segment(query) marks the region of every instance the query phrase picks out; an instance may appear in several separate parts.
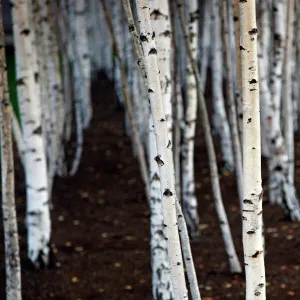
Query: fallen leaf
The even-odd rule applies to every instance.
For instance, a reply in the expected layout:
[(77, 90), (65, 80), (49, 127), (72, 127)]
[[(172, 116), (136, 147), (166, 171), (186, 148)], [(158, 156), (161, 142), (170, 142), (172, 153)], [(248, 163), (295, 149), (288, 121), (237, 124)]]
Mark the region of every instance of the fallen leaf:
[(125, 288), (125, 290), (132, 290), (132, 286), (131, 285), (127, 285), (123, 288)]
[(74, 278), (73, 276), (71, 280), (73, 284), (74, 283), (75, 283), (79, 281), (78, 277), (74, 276)]

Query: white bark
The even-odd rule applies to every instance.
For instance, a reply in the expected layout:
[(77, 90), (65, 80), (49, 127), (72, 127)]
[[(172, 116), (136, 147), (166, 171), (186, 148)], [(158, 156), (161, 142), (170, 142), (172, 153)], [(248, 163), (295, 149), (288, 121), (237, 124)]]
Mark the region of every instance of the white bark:
[[(186, 221), (191, 239), (197, 239), (199, 236), (199, 222), (198, 207), (195, 188), (194, 167), (194, 149), (197, 113), (197, 94), (196, 83), (191, 64), (189, 60), (186, 63), (186, 73), (187, 95), (187, 103), (185, 115), (185, 119), (183, 132), (182, 151), (182, 162), (181, 166), (182, 170), (182, 195), (183, 211)], [(189, 30), (189, 39), (193, 57), (196, 60), (198, 56), (198, 1), (192, 0), (188, 2), (189, 22), (187, 25)]]
[(267, 121), (268, 126), (267, 130), (269, 143), (270, 157), (268, 162), (269, 174), (269, 192), (270, 202), (280, 204), (285, 211), (285, 214), (295, 221), (300, 219), (300, 209), (294, 185), (288, 178), (288, 156), (281, 130), (280, 123), (280, 110), (283, 63), (285, 39), (285, 1), (278, 1), (273, 3), (274, 7), (275, 19), (274, 48), (274, 61), (272, 70), (270, 83), (271, 97), (271, 110), (268, 111), (269, 113)]
[(255, 0), (249, 0), (246, 2), (240, 2), (241, 47), (243, 100), (243, 110), (244, 114), (243, 121), (243, 148), (244, 188), (244, 204), (242, 217), (243, 221), (243, 243), (246, 278), (246, 300), (261, 299), (266, 299), (266, 290), (263, 241), (262, 236), (262, 204), (261, 159), (260, 120), (259, 87), (257, 56), (257, 38), (256, 13)]
[(149, 130), (148, 153), (149, 160), (150, 182), (150, 208), (151, 214), (150, 218), (151, 230), (151, 251), (152, 273), (152, 295), (154, 300), (165, 300), (174, 298), (171, 277), (170, 268), (168, 258), (167, 243), (164, 232), (164, 223), (162, 211), (162, 202), (159, 172), (158, 166), (154, 159), (157, 150), (152, 116), (150, 113), (149, 118)]
[[(149, 118), (149, 145), (150, 173), (151, 195), (151, 202), (156, 201), (156, 210), (151, 210), (152, 230), (151, 235), (152, 263), (152, 271), (153, 277), (152, 281), (153, 287), (153, 295), (154, 299), (174, 299), (173, 290), (171, 282), (171, 276), (167, 250), (167, 243), (164, 234), (162, 207), (160, 188), (160, 182), (158, 165), (153, 159), (156, 153), (156, 147), (155, 134), (153, 124), (152, 116), (150, 113)], [(167, 125), (168, 133), (168, 137), (171, 143), (172, 149), (172, 120), (171, 87), (171, 58), (170, 54), (171, 48), (171, 33), (168, 1), (149, 0), (150, 15), (153, 31), (155, 35), (156, 41), (157, 57), (162, 95), (163, 106), (166, 117), (165, 121)], [(158, 250), (157, 243), (158, 238), (156, 234), (160, 234), (159, 241), (159, 245), (162, 247), (160, 255), (152, 251)]]
[(235, 96), (237, 108), (237, 112), (238, 116), (237, 115), (238, 126), (240, 141), (242, 141), (242, 137), (243, 117), (243, 110), (241, 94), (242, 94), (242, 84), (241, 65), (240, 44), (240, 27), (239, 6), (239, 0), (234, 0), (234, 8), (233, 13), (234, 17), (234, 21), (235, 43), (235, 52), (236, 58), (235, 63), (236, 73), (236, 77), (237, 81), (235, 87)]
[(221, 36), (220, 6), (219, 0), (212, 0), (212, 34), (214, 41), (214, 48), (212, 52), (212, 80), (213, 84), (212, 89), (213, 113), (212, 121), (213, 125), (214, 132), (219, 136), (220, 140), (222, 155), (223, 165), (223, 169), (231, 171), (234, 169), (234, 161), (232, 147), (232, 141), (228, 122), (225, 107), (223, 92), (223, 48)]
[(80, 59), (81, 59), (78, 54), (75, 50), (75, 35), (76, 29), (74, 28), (76, 20), (75, 11), (75, 5), (74, 0), (68, 0), (69, 7), (68, 23), (69, 27), (69, 31), (68, 56), (72, 63), (72, 77), (74, 84), (74, 106), (75, 110), (76, 130), (76, 147), (74, 160), (73, 160), (70, 172), (69, 172), (71, 176), (75, 175), (78, 169), (83, 149), (83, 125), (82, 104), (84, 101), (82, 98), (84, 94), (84, 90), (82, 90), (83, 82), (83, 76), (81, 68)]
[(193, 259), (187, 226), (184, 218), (183, 217), (182, 209), (178, 200), (176, 200), (176, 210), (178, 218), (178, 225), (182, 249), (187, 276), (190, 292), (193, 300), (201, 300), (201, 299), (197, 277)]
[(169, 5), (167, 0), (149, 0), (150, 10), (150, 15), (152, 22), (152, 27), (155, 34), (156, 39), (157, 51), (157, 55), (162, 94), (164, 107), (164, 111), (166, 115), (166, 122), (169, 133), (169, 137), (172, 143), (172, 124), (173, 126), (172, 114), (171, 91), (172, 91), (171, 74), (171, 28), (169, 12)]
[(18, 235), (17, 220), (15, 204), (14, 170), (13, 150), (12, 139), (12, 122), (11, 118), (12, 114), (12, 108), (10, 104), (6, 68), (4, 35), (2, 13), (2, 1), (0, 4), (0, 66), (0, 130), (1, 152), (1, 175), (2, 205), (2, 213), (4, 232), (5, 260), (6, 292), (6, 300), (21, 300), (21, 272)]
[(269, 158), (270, 156), (270, 152), (268, 140), (268, 131), (267, 116), (271, 109), (271, 102), (269, 86), (270, 74), (270, 56), (271, 48), (270, 50), (271, 40), (271, 26), (270, 24), (271, 20), (270, 16), (272, 7), (271, 2), (273, 0), (268, 0), (266, 1), (261, 1), (259, 4), (260, 18), (260, 22), (259, 26), (261, 29), (258, 34), (259, 46), (259, 50), (258, 62), (259, 66), (260, 86), (260, 95), (261, 121), (262, 125), (261, 129), (262, 149), (262, 156)]
[(157, 154), (154, 158), (159, 167), (161, 183), (161, 194), (163, 206), (163, 215), (170, 267), (174, 295), (174, 299), (187, 299), (188, 297), (185, 281), (184, 274), (182, 257), (179, 238), (175, 206), (176, 195), (175, 184), (174, 168), (172, 156), (171, 143), (168, 137), (168, 132), (166, 122), (166, 117), (164, 113), (158, 66), (156, 45), (151, 24), (149, 9), (149, 5), (147, 0), (136, 0), (138, 18), (140, 23), (140, 38), (143, 46), (145, 63), (147, 72), (148, 88), (157, 146)]
[(75, 11), (74, 42), (73, 46), (77, 51), (78, 55), (78, 59), (77, 63), (81, 66), (79, 67), (82, 78), (82, 85), (80, 90), (81, 94), (81, 101), (82, 119), (84, 128), (87, 128), (89, 126), (92, 116), (92, 106), (90, 93), (91, 77), (91, 66), (89, 49), (88, 44), (88, 40), (87, 25), (86, 14), (87, 8), (85, 0), (70, 0), (72, 6)]
[(198, 69), (197, 64), (193, 56), (191, 47), (189, 41), (189, 36), (187, 32), (186, 27), (185, 19), (182, 7), (182, 1), (177, 0), (177, 4), (180, 14), (180, 18), (181, 28), (184, 34), (184, 38), (185, 46), (187, 50), (188, 57), (191, 62), (192, 67), (195, 77), (196, 81), (198, 102), (200, 107), (199, 112), (200, 112), (199, 116), (202, 121), (202, 125), (205, 137), (205, 141), (207, 148), (212, 187), (213, 197), (219, 221), (221, 231), (223, 239), (225, 246), (226, 253), (228, 257), (230, 271), (233, 273), (240, 273), (242, 272), (240, 264), (235, 250), (227, 217), (222, 200), (221, 192), (218, 174), (217, 162), (211, 133), (210, 124), (205, 101), (203, 93), (201, 89), (201, 82), (200, 73)]
[(243, 203), (243, 180), (242, 173), (243, 175), (242, 162), (242, 152), (239, 134), (238, 131), (237, 117), (236, 106), (234, 97), (233, 72), (233, 68), (234, 64), (232, 64), (230, 46), (229, 26), (228, 21), (228, 12), (227, 7), (228, 1), (231, 6), (231, 1), (223, 0), (222, 4), (222, 10), (223, 38), (223, 42), (225, 50), (225, 57), (226, 79), (227, 84), (226, 89), (227, 93), (226, 95), (228, 103), (229, 109), (229, 117), (231, 133), (233, 144), (233, 151), (235, 163), (235, 168), (237, 184), (238, 196), (241, 207), (242, 209)]
[(288, 0), (287, 21), (286, 37), (285, 56), (284, 60), (283, 81), (283, 95), (284, 115), (285, 113), (284, 122), (284, 136), (288, 157), (288, 176), (290, 184), (294, 184), (294, 122), (293, 113), (292, 90), (292, 68), (291, 61), (293, 57), (293, 37), (294, 17), (294, 13), (295, 5), (294, 0)]
[(35, 82), (36, 78), (34, 73), (33, 48), (32, 35), (31, 31), (33, 29), (29, 19), (28, 2), (19, 0), (14, 2), (12, 9), (15, 49), (16, 53), (17, 85), (23, 132), (25, 144), (25, 152), (24, 156), (25, 162), (25, 166), (27, 201), (27, 209), (26, 218), (28, 234), (28, 254), (30, 259), (35, 265), (39, 265), (40, 262), (48, 264), (49, 246), (51, 227), (48, 192), (47, 171), (44, 142), (42, 137), (41, 116), (41, 107), (40, 100), (37, 96), (37, 90)]
[[(63, 134), (64, 115), (63, 94), (62, 95), (63, 90), (58, 53), (58, 45), (53, 16), (54, 16), (51, 3), (44, 0), (39, 0), (41, 23), (40, 24), (42, 32), (43, 54), (46, 59), (47, 71), (41, 69), (39, 75), (42, 71), (46, 73), (46, 78), (48, 86), (48, 92), (49, 112), (52, 126), (49, 133), (52, 143), (52, 147), (49, 153), (48, 162), (49, 160), (48, 169), (48, 183), (49, 195), (51, 195), (52, 185), (55, 173), (61, 175), (64, 173), (64, 153), (62, 144)], [(39, 35), (34, 31), (34, 42), (36, 45), (39, 41)], [(36, 63), (36, 69), (38, 72), (38, 59), (35, 59)], [(38, 55), (36, 51), (34, 55)]]
[(204, 3), (204, 23), (202, 33), (201, 58), (200, 56), (201, 71), (201, 75), (202, 89), (205, 91), (207, 76), (207, 71), (211, 55), (211, 22), (211, 17), (212, 1), (210, 0), (205, 0)]

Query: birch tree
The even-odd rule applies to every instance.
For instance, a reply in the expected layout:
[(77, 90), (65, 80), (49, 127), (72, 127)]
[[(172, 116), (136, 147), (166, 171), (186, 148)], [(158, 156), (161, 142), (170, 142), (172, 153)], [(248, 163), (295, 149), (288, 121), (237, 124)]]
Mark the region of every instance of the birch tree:
[(212, 58), (212, 83), (213, 81), (212, 90), (213, 114), (212, 121), (214, 133), (219, 136), (220, 140), (222, 155), (223, 165), (223, 169), (231, 171), (234, 169), (234, 161), (232, 149), (232, 142), (230, 130), (226, 113), (225, 108), (223, 92), (223, 46), (221, 34), (220, 6), (222, 2), (218, 0), (212, 0), (212, 35), (214, 38), (214, 51), (211, 52)]
[(285, 214), (295, 221), (300, 221), (300, 209), (294, 185), (288, 178), (288, 155), (280, 124), (280, 114), (282, 86), (282, 81), (284, 54), (286, 34), (285, 24), (286, 10), (286, 5), (285, 1), (277, 0), (279, 1), (273, 2), (275, 18), (274, 23), (274, 63), (272, 64), (270, 84), (272, 112), (268, 119), (268, 142), (270, 153), (270, 157), (268, 161), (269, 175), (269, 195), (271, 203), (278, 203), (283, 207)]
[(230, 271), (233, 273), (241, 273), (242, 271), (236, 252), (234, 245), (225, 209), (223, 204), (218, 173), (217, 161), (213, 142), (208, 114), (204, 96), (201, 87), (202, 86), (199, 72), (196, 61), (193, 57), (192, 50), (189, 41), (189, 36), (186, 28), (186, 24), (183, 9), (183, 5), (181, 0), (176, 1), (178, 9), (181, 27), (184, 37), (184, 41), (188, 56), (192, 67), (193, 73), (195, 77), (197, 90), (197, 94), (199, 106), (199, 116), (202, 121), (202, 126), (204, 133), (205, 141), (207, 149), (212, 187), (213, 196), (214, 202), (218, 217), (222, 235), (225, 246), (225, 250), (228, 258)]
[(41, 111), (41, 104), (36, 92), (37, 91), (36, 82), (39, 78), (35, 72), (33, 54), (35, 50), (33, 50), (32, 32), (33, 28), (31, 22), (28, 1), (17, 0), (12, 3), (13, 28), (16, 60), (17, 88), (24, 140), (25, 142), (25, 151), (24, 155), (26, 183), (27, 204), (26, 219), (28, 235), (28, 255), (31, 261), (37, 266), (41, 264), (48, 264), (49, 245), (51, 230), (51, 226), (49, 206), (47, 170), (44, 141), (42, 136)]
[[(157, 150), (152, 114), (150, 112), (149, 117), (149, 136), (148, 151), (150, 174), (150, 187), (151, 201), (150, 205), (151, 211), (151, 241), (152, 263), (152, 292), (154, 300), (163, 299), (174, 299), (170, 268), (168, 259), (167, 242), (164, 233), (164, 221), (162, 211), (161, 184), (160, 185), (159, 168), (157, 162), (152, 158), (156, 156)], [(165, 120), (168, 132), (168, 139), (172, 144), (172, 115), (171, 92), (171, 33), (168, 1), (149, 0), (150, 15), (154, 36), (155, 34), (157, 49), (157, 61), (159, 69), (159, 74), (164, 112), (166, 116)]]
[(148, 90), (156, 139), (157, 151), (157, 155), (153, 158), (159, 166), (159, 173), (161, 185), (161, 195), (163, 206), (163, 216), (171, 274), (174, 294), (174, 299), (187, 299), (188, 296), (185, 282), (182, 257), (178, 232), (177, 220), (175, 207), (176, 195), (174, 169), (171, 146), (171, 141), (169, 140), (167, 126), (165, 122), (166, 118), (163, 107), (162, 94), (159, 75), (155, 38), (151, 24), (149, 9), (149, 4), (147, 0), (136, 0), (138, 18), (140, 25), (140, 39), (142, 43), (147, 74)]
[[(195, 189), (194, 162), (194, 151), (195, 137), (197, 113), (197, 94), (196, 83), (191, 64), (189, 60), (186, 63), (187, 103), (184, 122), (182, 148), (182, 196), (183, 210), (191, 238), (195, 239), (199, 237), (199, 230), (198, 228), (199, 224), (198, 207)], [(197, 60), (198, 52), (198, 0), (190, 0), (188, 4), (189, 21), (188, 25), (189, 33), (189, 40), (192, 51), (193, 58)]]
[(74, 30), (75, 28), (74, 36), (76, 48), (78, 55), (78, 61), (82, 75), (81, 97), (82, 115), (83, 125), (86, 129), (90, 123), (92, 116), (92, 108), (90, 92), (91, 78), (91, 68), (90, 55), (88, 45), (87, 22), (86, 17), (87, 5), (85, 0), (71, 0), (71, 5), (74, 5), (75, 15), (75, 23)]
[(1, 151), (1, 169), (2, 205), (2, 209), (4, 233), (5, 259), (6, 279), (6, 300), (21, 300), (21, 273), (18, 236), (17, 221), (15, 205), (14, 172), (13, 150), (12, 141), (12, 126), (11, 119), (12, 109), (9, 102), (9, 95), (6, 69), (5, 50), (4, 34), (2, 14), (2, 0), (0, 3), (0, 82), (0, 129)]
[(266, 299), (265, 284), (264, 249), (262, 235), (262, 198), (263, 194), (261, 182), (261, 151), (260, 128), (259, 82), (258, 75), (257, 48), (256, 4), (255, 0), (249, 0), (245, 2), (240, 2), (241, 45), (240, 46), (242, 66), (242, 74), (243, 120), (243, 152), (244, 184), (244, 203), (242, 216), (243, 224), (243, 239), (244, 257), (246, 277), (246, 300), (259, 299)]
[(235, 98), (234, 99), (233, 71), (231, 58), (230, 43), (229, 34), (228, 13), (227, 4), (231, 5), (231, 1), (226, 0), (221, 3), (222, 7), (221, 12), (222, 12), (223, 38), (223, 42), (225, 50), (225, 64), (227, 84), (226, 89), (227, 93), (227, 97), (229, 109), (229, 117), (231, 133), (232, 138), (233, 142), (233, 151), (235, 163), (235, 167), (237, 183), (238, 194), (239, 200), (241, 207), (243, 202), (243, 180), (242, 176), (243, 172), (242, 167), (242, 159), (241, 146), (240, 139), (238, 131), (237, 116)]
[(292, 67), (291, 61), (293, 57), (293, 40), (294, 18), (294, 14), (295, 4), (293, 0), (288, 0), (287, 18), (286, 35), (286, 41), (285, 52), (284, 65), (283, 76), (284, 74), (283, 83), (283, 95), (284, 117), (284, 135), (288, 158), (288, 178), (290, 183), (294, 185), (294, 124), (293, 111), (292, 88), (292, 73), (291, 75)]

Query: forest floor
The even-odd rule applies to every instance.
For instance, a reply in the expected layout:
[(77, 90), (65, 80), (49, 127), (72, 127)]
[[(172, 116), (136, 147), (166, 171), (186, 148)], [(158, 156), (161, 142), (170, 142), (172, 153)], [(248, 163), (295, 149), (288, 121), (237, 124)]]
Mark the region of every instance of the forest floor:
[[(25, 202), (25, 187), (23, 171), (18, 159), (16, 157), (16, 194), (22, 262), (22, 288), (24, 300), (83, 300), (106, 299), (112, 300), (151, 299), (151, 273), (149, 243), (149, 211), (144, 194), (144, 189), (139, 172), (137, 160), (133, 157), (130, 140), (124, 133), (124, 112), (115, 110), (113, 88), (108, 81), (99, 79), (93, 91), (94, 118), (90, 127), (85, 133), (84, 151), (80, 167), (76, 175), (70, 178), (57, 178), (54, 185), (52, 219), (53, 223), (52, 240), (54, 256), (52, 267), (42, 270), (34, 270), (30, 267), (26, 258), (26, 233), (24, 224)], [(245, 299), (245, 286), (244, 275), (230, 275), (228, 268), (224, 247), (211, 194), (208, 162), (203, 137), (199, 129), (196, 145), (196, 183), (200, 217), (201, 242), (192, 244), (193, 254), (203, 300), (224, 299)], [(285, 221), (281, 208), (269, 205), (265, 200), (264, 213), (266, 244), (267, 295), (269, 299), (300, 299), (300, 224)], [(223, 198), (240, 260), (243, 263), (241, 221), (234, 174), (220, 175)], [(4, 299), (4, 279), (5, 261), (2, 246), (0, 252), (1, 269), (0, 284), (0, 298)], [(300, 194), (300, 161), (297, 161), (296, 182)], [(299, 140), (297, 144), (298, 155), (300, 155)], [(3, 246), (3, 231), (1, 227), (1, 237)]]

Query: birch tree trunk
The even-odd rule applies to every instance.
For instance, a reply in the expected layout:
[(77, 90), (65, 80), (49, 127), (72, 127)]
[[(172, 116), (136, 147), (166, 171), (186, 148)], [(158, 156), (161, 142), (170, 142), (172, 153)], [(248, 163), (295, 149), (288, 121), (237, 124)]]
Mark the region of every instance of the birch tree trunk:
[(242, 65), (243, 109), (244, 114), (243, 121), (243, 148), (244, 188), (244, 204), (242, 217), (243, 221), (243, 243), (246, 278), (246, 300), (261, 299), (266, 299), (265, 282), (264, 251), (262, 235), (262, 199), (263, 193), (261, 183), (261, 155), (260, 122), (259, 87), (257, 55), (257, 42), (256, 7), (255, 0), (249, 0), (245, 2), (240, 2), (241, 48), (240, 46)]
[(82, 96), (81, 100), (83, 125), (85, 129), (89, 126), (92, 116), (92, 106), (90, 93), (91, 77), (91, 68), (90, 55), (88, 45), (87, 21), (86, 18), (87, 6), (85, 0), (73, 0), (70, 2), (74, 5), (75, 13), (75, 42), (74, 46), (78, 52), (78, 62), (80, 66), (80, 70), (82, 73), (82, 83), (81, 90)]
[(152, 291), (153, 299), (158, 300), (174, 299), (172, 283), (171, 278), (170, 267), (168, 259), (167, 242), (164, 232), (164, 221), (162, 211), (162, 205), (161, 188), (158, 165), (153, 158), (157, 152), (154, 128), (153, 125), (152, 115), (150, 113), (149, 118), (149, 130), (148, 153), (149, 160), (150, 182), (150, 205), (151, 215), (150, 219), (151, 229), (151, 251), (152, 273)]
[[(164, 233), (164, 224), (162, 210), (162, 203), (160, 191), (160, 182), (158, 165), (153, 158), (156, 154), (156, 143), (153, 125), (152, 115), (150, 113), (149, 118), (149, 155), (151, 194), (151, 239), (152, 261), (152, 275), (153, 273), (152, 283), (153, 295), (154, 299), (173, 299), (174, 297), (168, 258), (167, 245)], [(152, 27), (156, 40), (157, 58), (159, 70), (159, 74), (164, 112), (166, 116), (166, 123), (168, 131), (168, 137), (172, 144), (172, 123), (171, 84), (171, 31), (168, 1), (149, 0), (150, 15)]]
[[(49, 195), (51, 195), (53, 180), (55, 173), (62, 174), (63, 172), (63, 149), (62, 145), (63, 131), (64, 115), (63, 96), (62, 91), (63, 91), (58, 54), (58, 45), (56, 36), (51, 3), (44, 0), (39, 0), (38, 5), (39, 11), (34, 13), (31, 9), (32, 13), (40, 14), (40, 23), (35, 25), (40, 27), (42, 33), (41, 37), (34, 31), (32, 33), (34, 34), (33, 41), (35, 45), (34, 49), (36, 49), (38, 40), (34, 40), (38, 37), (40, 38), (43, 45), (42, 52), (46, 65), (46, 69), (39, 70), (47, 74), (43, 74), (45, 80), (48, 88), (47, 93), (48, 111), (51, 121), (51, 126), (49, 129), (49, 139), (52, 141), (48, 151), (48, 185)], [(34, 60), (36, 64), (35, 69), (39, 69), (38, 63), (37, 52), (34, 52), (35, 58)], [(41, 85), (38, 81), (37, 84)]]
[(221, 36), (220, 6), (221, 2), (218, 0), (212, 0), (212, 35), (214, 39), (214, 49), (212, 52), (212, 80), (213, 84), (212, 89), (213, 113), (212, 124), (213, 122), (213, 128), (216, 134), (219, 136), (220, 140), (222, 154), (223, 166), (224, 170), (232, 171), (234, 168), (234, 161), (232, 149), (232, 141), (229, 126), (225, 109), (224, 99), (223, 92), (223, 48)]
[(152, 23), (152, 27), (156, 37), (157, 53), (162, 94), (164, 107), (164, 111), (166, 115), (166, 122), (169, 133), (169, 137), (172, 143), (172, 127), (173, 123), (172, 116), (172, 111), (171, 94), (172, 90), (171, 75), (171, 26), (169, 12), (169, 5), (167, 0), (149, 0), (150, 11), (150, 15)]
[(162, 99), (162, 93), (160, 84), (155, 37), (152, 29), (149, 11), (149, 5), (147, 0), (136, 0), (138, 18), (140, 23), (140, 39), (143, 46), (145, 63), (147, 72), (148, 89), (155, 133), (157, 149), (157, 154), (154, 158), (158, 165), (160, 174), (161, 186), (161, 195), (163, 207), (163, 216), (170, 268), (174, 295), (174, 299), (187, 299), (188, 297), (185, 281), (184, 274), (182, 256), (180, 244), (175, 206), (176, 196), (174, 169), (171, 146), (171, 142), (168, 137), (168, 133)]
[(222, 11), (223, 37), (223, 42), (225, 50), (225, 63), (227, 84), (226, 89), (227, 93), (226, 95), (228, 103), (229, 109), (229, 114), (230, 126), (233, 144), (233, 151), (235, 162), (235, 167), (237, 184), (238, 196), (241, 207), (242, 209), (243, 201), (243, 180), (242, 173), (243, 175), (242, 160), (242, 152), (239, 134), (238, 131), (237, 117), (236, 106), (234, 96), (233, 73), (231, 57), (230, 45), (228, 19), (228, 15), (227, 4), (231, 5), (231, 0), (223, 0), (221, 4), (222, 6), (221, 13)]
[(211, 24), (212, 22), (211, 17), (212, 1), (210, 0), (204, 0), (204, 24), (202, 34), (202, 40), (201, 55), (200, 59), (201, 67), (201, 76), (202, 88), (205, 92), (207, 76), (207, 71), (211, 55), (211, 51), (210, 53), (211, 47)]
[(262, 128), (261, 126), (262, 149), (262, 156), (269, 158), (270, 156), (270, 152), (268, 140), (268, 136), (269, 132), (268, 127), (268, 116), (273, 110), (271, 102), (271, 97), (269, 84), (270, 76), (270, 66), (271, 38), (271, 23), (272, 0), (267, 0), (259, 2), (259, 8), (260, 16), (259, 20), (260, 22), (258, 27), (262, 29), (258, 32), (258, 62), (259, 66), (260, 86), (260, 100), (261, 116), (261, 120)]
[(2, 209), (4, 233), (6, 276), (6, 300), (21, 300), (21, 273), (19, 247), (17, 221), (15, 205), (14, 170), (12, 135), (12, 121), (11, 123), (12, 108), (10, 104), (7, 78), (5, 54), (5, 46), (2, 13), (2, 0), (0, 3), (0, 84), (0, 129), (1, 151), (1, 178), (2, 198)]
[[(160, 182), (158, 165), (154, 159), (157, 149), (152, 115), (149, 112), (148, 119), (148, 130), (149, 130), (147, 143), (150, 184), (150, 209), (151, 213), (150, 217), (151, 235), (151, 243), (150, 241), (151, 251), (152, 277), (152, 295), (155, 300), (164, 299), (174, 299), (168, 255), (166, 238), (164, 232), (164, 225)], [(130, 4), (128, 0), (123, 0), (123, 5), (129, 25), (129, 29), (135, 46), (135, 52), (142, 75), (138, 78), (143, 78), (144, 86), (144, 88), (148, 87), (146, 71), (143, 53), (139, 40), (132, 13)], [(135, 71), (135, 66), (133, 66), (131, 70)], [(138, 94), (134, 96), (141, 98)], [(136, 102), (141, 102), (139, 98)], [(138, 104), (141, 106), (142, 103)]]
[(286, 10), (285, 1), (277, 0), (279, 1), (273, 2), (273, 10), (275, 15), (274, 52), (274, 62), (272, 66), (271, 78), (270, 82), (272, 115), (268, 116), (268, 137), (270, 156), (268, 163), (269, 173), (269, 192), (270, 202), (279, 204), (283, 207), (285, 214), (291, 218), (291, 220), (298, 221), (300, 220), (300, 209), (294, 185), (289, 179), (288, 174), (288, 156), (281, 129), (280, 122), (281, 93), (282, 91), (282, 80), (284, 53), (285, 37), (285, 15)]
[(238, 119), (237, 117), (239, 133), (240, 141), (242, 141), (243, 116), (243, 108), (241, 95), (242, 93), (242, 84), (241, 65), (240, 44), (240, 28), (239, 7), (239, 0), (234, 0), (234, 8), (233, 12), (234, 18), (235, 40), (235, 50), (236, 58), (235, 62), (236, 74), (237, 81), (235, 87), (235, 102), (236, 100)]
[(203, 93), (201, 89), (202, 84), (201, 83), (200, 73), (196, 62), (193, 56), (191, 47), (189, 41), (189, 36), (187, 32), (185, 18), (183, 11), (181, 0), (176, 0), (177, 4), (181, 26), (183, 32), (185, 45), (187, 51), (188, 57), (191, 62), (192, 69), (196, 80), (197, 94), (199, 106), (199, 116), (202, 121), (202, 125), (208, 154), (210, 172), (213, 196), (214, 202), (218, 217), (222, 235), (225, 246), (225, 250), (228, 257), (230, 271), (233, 273), (241, 273), (242, 271), (235, 249), (226, 213), (222, 199), (218, 173), (217, 161), (212, 138), (210, 124), (205, 101)]
[[(197, 239), (199, 236), (199, 222), (198, 207), (195, 188), (194, 163), (194, 151), (195, 137), (197, 113), (197, 92), (195, 79), (190, 61), (186, 61), (186, 66), (187, 100), (183, 132), (182, 153), (182, 195), (183, 211), (186, 221), (191, 239)], [(189, 41), (191, 46), (193, 58), (196, 60), (198, 56), (198, 0), (192, 0), (188, 2), (189, 21), (188, 25), (189, 33)]]
[[(114, 34), (115, 34), (117, 42), (118, 42), (118, 46), (122, 54), (124, 53), (124, 35), (122, 23), (122, 5), (120, 0), (113, 0), (111, 4), (112, 6), (112, 18)], [(120, 106), (124, 106), (124, 97), (122, 89), (121, 78), (121, 72), (119, 63), (118, 59), (114, 56), (114, 83), (117, 99), (118, 102)]]
[(29, 18), (30, 15), (28, 1), (16, 0), (13, 4), (12, 11), (15, 49), (16, 59), (17, 87), (25, 147), (25, 151), (24, 155), (26, 180), (27, 206), (26, 218), (28, 234), (28, 254), (31, 261), (37, 266), (41, 264), (48, 264), (49, 246), (51, 227), (49, 205), (47, 171), (44, 142), (42, 135), (41, 118), (41, 104), (36, 92), (37, 90), (36, 84), (37, 76), (34, 72), (33, 50), (32, 33), (33, 28)]
[(295, 5), (294, 0), (288, 0), (287, 18), (286, 39), (285, 53), (283, 75), (284, 75), (283, 82), (283, 91), (284, 113), (285, 114), (284, 121), (284, 136), (288, 157), (288, 174), (289, 182), (294, 185), (294, 123), (293, 112), (292, 89), (292, 66), (291, 61), (293, 57), (293, 40), (294, 18), (294, 13)]

